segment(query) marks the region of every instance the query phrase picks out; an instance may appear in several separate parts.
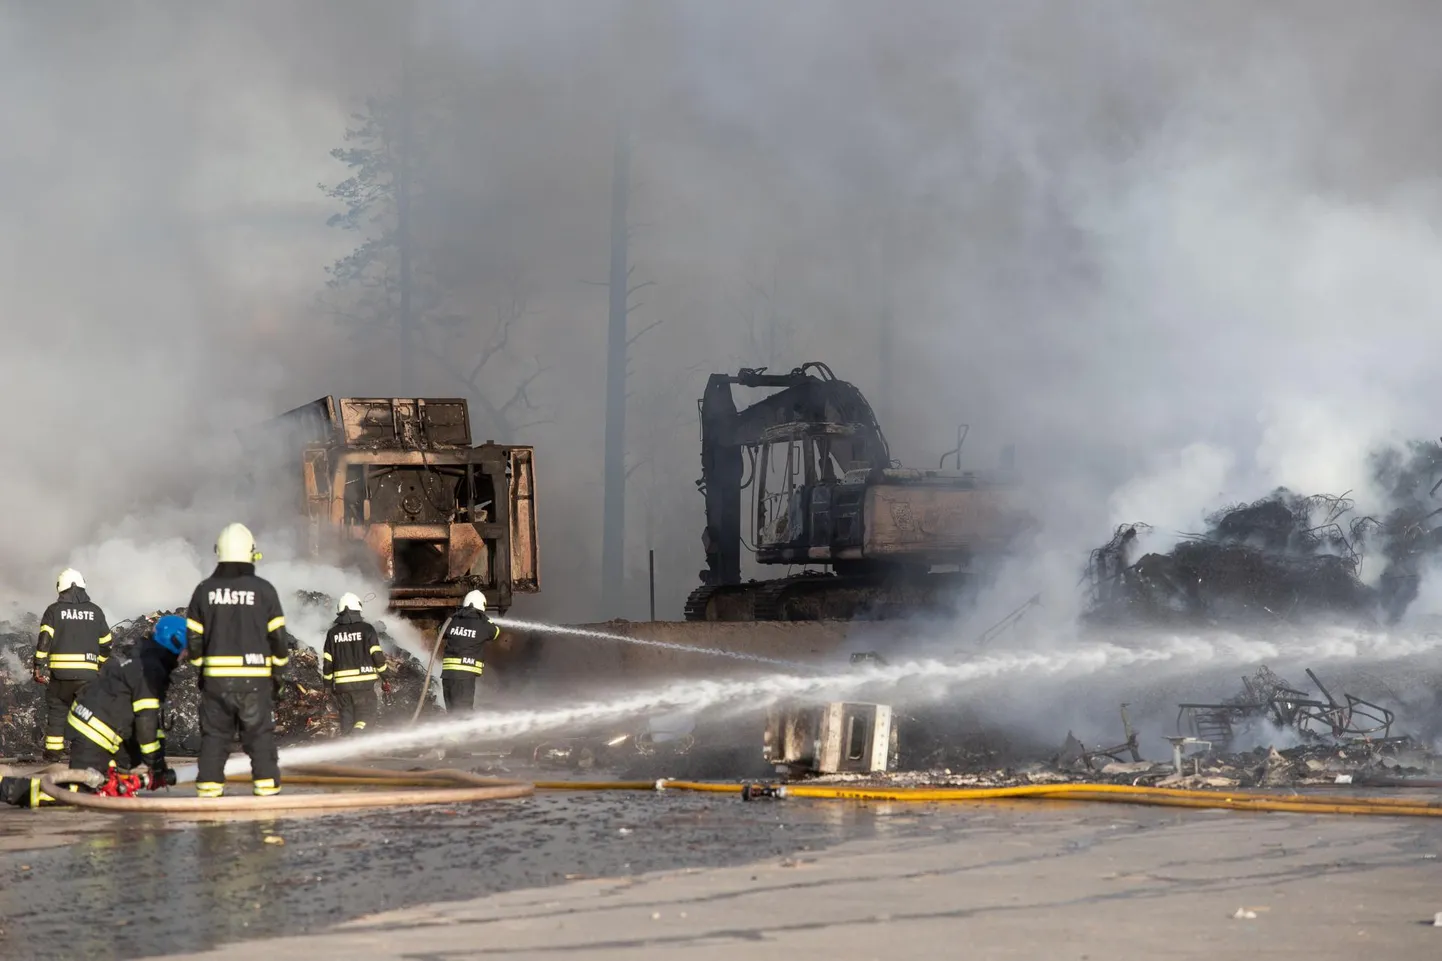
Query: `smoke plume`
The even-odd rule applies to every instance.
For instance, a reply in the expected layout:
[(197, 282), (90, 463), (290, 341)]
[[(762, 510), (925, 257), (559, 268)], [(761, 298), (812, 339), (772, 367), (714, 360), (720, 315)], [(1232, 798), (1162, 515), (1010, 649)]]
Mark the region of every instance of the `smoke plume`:
[[(337, 207), (315, 188), (349, 175), (329, 154), (368, 99), (395, 97), (404, 65), (413, 82), (423, 191), (414, 216), (431, 291), (415, 392), (473, 399), (476, 435), (536, 445), (544, 590), (517, 613), (575, 620), (645, 612), (646, 549), (656, 550), (658, 613), (675, 617), (701, 563), (695, 402), (709, 371), (823, 360), (870, 396), (903, 463), (929, 467), (970, 422), (963, 462), (986, 467), (1012, 442), (1046, 528), (1036, 556), (1014, 573), (1014, 592), (1068, 591), (1086, 552), (1123, 520), (1184, 528), (1215, 507), (1280, 487), (1369, 497), (1366, 455), (1379, 444), (1435, 433), (1438, 280), (1439, 138), (1431, 116), (1442, 68), (1429, 44), (1442, 13), (1428, 4), (1086, 5), (900, 0), (896, 3), (459, 3), (261, 3), (11, 6), (0, 23), (7, 146), (0, 158), (0, 286), (7, 336), (0, 374), (11, 393), (0, 584), (23, 606), (43, 603), (59, 565), (78, 563), (115, 616), (182, 600), (207, 566), (214, 531), (245, 511), (236, 496), (233, 430), (324, 394), (386, 395), (400, 390), (394, 331), (360, 320), (353, 296), (325, 288), (325, 268), (365, 238), (325, 226)], [(609, 183), (615, 131), (624, 120), (635, 158), (629, 221), (639, 305), (632, 316), (626, 597), (598, 597), (606, 297)], [(495, 357), (474, 382), (457, 380), (493, 348)]]

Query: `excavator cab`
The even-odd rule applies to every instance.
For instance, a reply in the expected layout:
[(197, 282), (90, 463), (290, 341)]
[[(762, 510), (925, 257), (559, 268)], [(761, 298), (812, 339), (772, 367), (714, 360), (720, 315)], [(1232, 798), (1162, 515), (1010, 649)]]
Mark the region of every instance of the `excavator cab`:
[(812, 553), (830, 547), (833, 531), (828, 519), (833, 490), (849, 471), (866, 468), (866, 460), (856, 460), (856, 425), (792, 422), (769, 429), (761, 436), (754, 499), (756, 508), (753, 542), (760, 552), (783, 551)]

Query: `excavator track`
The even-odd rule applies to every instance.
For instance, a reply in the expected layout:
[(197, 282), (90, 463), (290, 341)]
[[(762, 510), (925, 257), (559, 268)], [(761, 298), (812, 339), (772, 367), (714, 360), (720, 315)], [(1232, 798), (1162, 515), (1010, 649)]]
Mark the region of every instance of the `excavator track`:
[(688, 621), (706, 621), (714, 619), (708, 616), (711, 599), (721, 588), (710, 586), (702, 586), (692, 591), (688, 597), (684, 609), (684, 618)]
[(753, 614), (755, 620), (764, 621), (776, 621), (789, 619), (783, 614), (785, 597), (789, 590), (795, 586), (796, 580), (784, 579), (760, 583), (752, 596)]
[(942, 612), (951, 609), (968, 580), (965, 574), (934, 574), (904, 580), (877, 575), (840, 575), (818, 573), (740, 584), (701, 587), (692, 592), (685, 607), (687, 621), (800, 621), (871, 619), (880, 620), (912, 615), (927, 610)]

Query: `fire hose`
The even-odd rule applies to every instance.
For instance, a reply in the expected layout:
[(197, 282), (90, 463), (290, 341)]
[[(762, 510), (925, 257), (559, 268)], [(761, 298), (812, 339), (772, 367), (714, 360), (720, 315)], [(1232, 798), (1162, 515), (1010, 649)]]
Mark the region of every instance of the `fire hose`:
[(1426, 802), (1403, 798), (1364, 798), (1330, 795), (1280, 794), (1208, 791), (1092, 783), (1042, 784), (995, 788), (920, 788), (844, 787), (824, 785), (769, 785), (661, 780), (653, 782), (535, 782), (537, 790), (617, 790), (650, 791), (667, 790), (735, 794), (747, 799), (764, 797), (915, 802), (952, 802), (1030, 799), (1085, 801), (1206, 809), (1291, 813), (1442, 817), (1442, 802)]
[[(409, 790), (277, 795), (262, 797), (247, 795), (223, 796), (218, 798), (125, 796), (113, 797), (71, 791), (57, 786), (52, 777), (42, 777), (41, 789), (63, 805), (115, 813), (199, 813), (237, 811), (338, 810), (433, 804), (453, 804), (531, 796), (535, 788), (530, 783), (486, 777), (459, 770), (430, 771), (404, 778), (375, 777), (372, 769), (316, 767), (295, 769), (298, 774), (286, 780), (305, 784), (308, 777), (325, 779), (323, 783), (344, 786), (371, 786), (378, 783), (388, 786), (411, 786)], [(353, 776), (356, 771), (364, 771), (367, 777)]]
[(424, 673), (425, 682), (410, 721), (410, 726), (414, 727), (418, 720), (431, 688), (431, 673), (437, 656), (442, 646), (451, 618), (448, 617), (441, 625), (437, 632), (436, 639), (431, 649)]
[[(371, 768), (329, 765), (286, 767), (286, 784), (331, 787), (391, 788), (384, 791), (209, 798), (187, 797), (106, 797), (63, 790), (50, 777), (42, 780), (42, 789), (62, 803), (81, 808), (129, 813), (199, 813), (217, 811), (356, 809), (441, 803), (461, 803), (529, 796), (536, 791), (676, 791), (740, 795), (741, 799), (787, 798), (938, 803), (1036, 799), (1262, 812), (1422, 817), (1442, 817), (1442, 801), (1346, 796), (1208, 791), (1093, 783), (1043, 784), (993, 788), (905, 788), (792, 784), (725, 783), (670, 780), (647, 781), (527, 782), (498, 779), (450, 769), (395, 773)], [(248, 778), (234, 776), (227, 781), (246, 783)]]

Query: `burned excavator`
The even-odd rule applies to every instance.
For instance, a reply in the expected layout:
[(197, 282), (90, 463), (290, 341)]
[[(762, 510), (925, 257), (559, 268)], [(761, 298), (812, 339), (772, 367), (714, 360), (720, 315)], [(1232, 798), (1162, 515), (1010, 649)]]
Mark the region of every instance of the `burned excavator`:
[[(711, 375), (700, 402), (703, 477), (696, 483), (706, 499), (706, 526), (702, 536), (707, 565), (685, 608), (688, 621), (740, 621), (888, 619), (922, 612), (954, 610), (969, 588), (978, 585), (1036, 524), (1018, 502), (1018, 485), (1009, 462), (996, 471), (960, 471), (960, 441), (956, 470), (907, 469), (896, 464), (871, 406), (856, 386), (836, 378), (827, 365), (813, 361), (786, 373), (768, 373), (765, 368)], [(743, 548), (752, 550), (759, 565), (816, 565), (824, 568), (770, 580), (742, 580)], [(732, 392), (734, 386), (777, 390), (753, 405), (738, 411)], [(743, 541), (743, 491), (751, 490), (750, 545)]]

